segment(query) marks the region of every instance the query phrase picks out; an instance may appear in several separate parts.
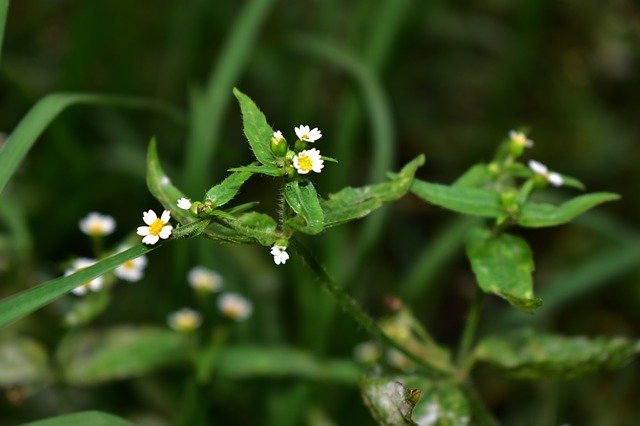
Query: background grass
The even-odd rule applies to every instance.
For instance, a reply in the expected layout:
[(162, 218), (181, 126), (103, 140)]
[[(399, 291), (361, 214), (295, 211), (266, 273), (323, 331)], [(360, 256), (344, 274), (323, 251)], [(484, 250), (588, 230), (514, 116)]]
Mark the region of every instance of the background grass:
[[(77, 220), (93, 209), (115, 216), (121, 236), (138, 225), (141, 210), (157, 206), (145, 187), (145, 149), (150, 136), (156, 134), (164, 167), (177, 185), (197, 197), (222, 178), (227, 168), (247, 163), (250, 153), (242, 135), (239, 112), (230, 92), (234, 85), (255, 99), (273, 125), (292, 137), (293, 126), (303, 123), (322, 128), (323, 153), (339, 158), (340, 165), (329, 164), (315, 186), (324, 194), (375, 180), (424, 151), (428, 162), (418, 173), (422, 179), (448, 183), (474, 163), (489, 159), (497, 142), (512, 128), (528, 125), (536, 145), (530, 155), (567, 174), (579, 177), (590, 190), (619, 192), (623, 199), (564, 227), (520, 232), (531, 242), (536, 260), (536, 288), (545, 306), (533, 316), (519, 315), (497, 298), (487, 297), (482, 332), (501, 332), (524, 323), (559, 333), (640, 335), (639, 168), (639, 10), (636, 2), (527, 1), (457, 2), (396, 0), (347, 2), (333, 1), (160, 2), (151, 8), (140, 1), (70, 1), (10, 3), (0, 71), (0, 128), (9, 134), (35, 101), (52, 92), (90, 92), (149, 97), (175, 105), (188, 113), (184, 126), (157, 115), (104, 108), (69, 109), (48, 128), (5, 188), (0, 206), (0, 296), (5, 297), (61, 273), (61, 264), (75, 255), (89, 255), (91, 246), (77, 229)], [(177, 242), (151, 254), (149, 272), (142, 282), (117, 288), (115, 303), (94, 324), (163, 324), (167, 313), (193, 300), (184, 276), (191, 266), (201, 263), (223, 273), (226, 287), (247, 294), (255, 303), (255, 316), (232, 333), (233, 342), (254, 345), (288, 344), (321, 356), (348, 358), (354, 345), (367, 338), (312, 281), (304, 267), (295, 261), (276, 269), (266, 249), (224, 246), (192, 240)], [(468, 223), (408, 196), (390, 208), (362, 222), (330, 231), (309, 241), (330, 272), (374, 314), (382, 313), (385, 294), (400, 294), (441, 343), (457, 343), (475, 283), (459, 243)], [(475, 374), (483, 396), (504, 424), (538, 424), (635, 424), (640, 421), (638, 363), (618, 371), (571, 381), (534, 384), (504, 380), (488, 369)], [(216, 382), (201, 398), (205, 413), (226, 424), (299, 424), (327, 417), (339, 424), (366, 424), (370, 421), (354, 386), (305, 380), (263, 378)], [(65, 411), (100, 409), (123, 416), (165, 420), (182, 409), (179, 396), (187, 391), (179, 369), (85, 389), (58, 384), (23, 401), (0, 400), (0, 421), (13, 424)], [(67, 332), (59, 323), (64, 304), (59, 302), (14, 325), (11, 331), (34, 336), (52, 350)], [(274, 212), (276, 187), (271, 179), (255, 178), (237, 201), (260, 200), (262, 212)]]

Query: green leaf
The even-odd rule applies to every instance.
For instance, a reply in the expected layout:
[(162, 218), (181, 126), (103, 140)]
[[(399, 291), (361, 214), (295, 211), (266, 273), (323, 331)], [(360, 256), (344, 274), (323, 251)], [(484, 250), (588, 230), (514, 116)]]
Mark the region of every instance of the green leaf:
[(529, 329), (525, 329), (505, 335), (492, 336), (482, 340), (475, 350), (475, 359), (493, 365), (511, 376), (523, 379), (564, 379), (576, 377), (602, 370), (609, 370), (618, 368), (640, 351), (640, 343), (620, 337), (599, 337), (595, 338), (579, 337), (567, 337), (558, 335), (538, 333)]
[(220, 183), (211, 188), (206, 194), (206, 199), (212, 202), (216, 208), (224, 205), (231, 201), (239, 191), (245, 181), (251, 177), (252, 173), (245, 171), (240, 172), (234, 172)]
[(322, 382), (332, 382), (352, 384), (357, 384), (364, 370), (352, 360), (323, 360), (308, 352), (285, 347), (243, 346), (222, 348), (216, 363), (216, 374), (233, 379), (244, 379), (260, 377), (267, 377), (271, 378), (286, 377), (300, 378)]
[[(321, 200), (321, 206), (324, 212), (324, 228), (340, 225), (349, 221), (364, 217), (387, 202), (394, 201), (405, 195), (409, 189), (417, 168), (424, 164), (424, 155), (420, 155), (410, 162), (398, 174), (391, 174), (391, 180), (383, 183), (356, 188), (348, 187)], [(296, 228), (296, 223), (291, 224)]]
[(476, 164), (460, 176), (459, 175), (458, 179), (451, 185), (456, 187), (475, 188), (481, 187), (486, 184), (493, 180), (493, 174), (489, 171), (489, 167), (485, 164)]
[(530, 227), (534, 228), (555, 226), (569, 222), (579, 215), (596, 206), (605, 202), (617, 200), (620, 198), (618, 194), (601, 192), (582, 195), (565, 202), (559, 206), (543, 203), (528, 202), (523, 205), (520, 216), (518, 218), (518, 224), (525, 227)]
[(234, 87), (233, 92), (239, 102), (242, 114), (244, 133), (257, 160), (264, 165), (276, 165), (276, 159), (270, 148), (270, 143), (273, 136), (273, 130), (266, 120), (265, 116), (251, 99)]
[(100, 331), (86, 330), (68, 334), (61, 342), (56, 354), (57, 361), (62, 368), (64, 378), (70, 385), (91, 385), (108, 381), (140, 376), (155, 370), (187, 360), (186, 341), (184, 336), (171, 330), (151, 327), (136, 327), (122, 326)]
[(89, 425), (94, 426), (132, 426), (134, 424), (119, 417), (107, 413), (96, 411), (85, 411), (76, 413), (63, 415), (40, 420), (24, 424), (21, 426), (85, 426)]
[(459, 426), (471, 424), (471, 407), (463, 390), (453, 383), (443, 381), (439, 382), (416, 376), (397, 378), (406, 388), (418, 389), (420, 392), (420, 398), (414, 408), (412, 415), (416, 423), (420, 425)]
[(252, 165), (237, 167), (229, 169), (229, 171), (236, 172), (247, 172), (251, 173), (262, 174), (270, 176), (279, 177), (284, 176), (280, 169), (276, 166), (268, 164), (269, 165)]
[(307, 180), (295, 181), (287, 183), (284, 189), (284, 196), (289, 206), (305, 220), (305, 226), (298, 229), (309, 234), (316, 234), (322, 231), (324, 227), (324, 214), (319, 202), (317, 193), (312, 183)]
[(466, 245), (467, 256), (480, 287), (486, 293), (492, 293), (503, 298), (516, 307), (528, 312), (532, 311), (541, 305), (542, 301), (533, 296), (533, 288), (532, 273), (534, 269), (532, 254), (528, 244), (522, 238), (504, 233), (497, 235), (487, 229), (475, 228), (470, 231)]
[(500, 202), (500, 196), (498, 192), (493, 190), (460, 186), (449, 186), (431, 183), (415, 179), (411, 188), (411, 191), (420, 198), (432, 204), (460, 213), (484, 217), (495, 218), (503, 214)]
[(64, 295), (74, 288), (108, 272), (125, 262), (150, 252), (161, 245), (147, 246), (141, 244), (101, 260), (93, 265), (78, 271), (68, 276), (50, 280), (35, 287), (21, 292), (0, 301), (0, 327), (5, 326), (21, 318)]
[[(266, 246), (272, 246), (278, 238), (276, 235), (276, 224), (273, 218), (265, 214), (254, 212), (249, 212), (232, 219), (227, 217), (219, 219), (234, 231), (230, 237), (231, 241), (241, 243), (257, 243)], [(204, 236), (209, 236), (206, 232)]]
[(373, 417), (378, 424), (388, 426), (411, 425), (418, 425), (412, 419), (412, 413), (415, 405), (415, 401), (411, 399), (410, 389), (404, 386), (402, 382), (398, 380), (386, 377), (379, 377), (371, 378), (367, 377), (361, 381), (360, 388), (363, 399)]
[(38, 342), (32, 339), (20, 336), (7, 335), (0, 339), (0, 387), (9, 387), (17, 385), (24, 385), (48, 381), (50, 377), (50, 373), (48, 365), (48, 357), (46, 349)]
[(159, 102), (142, 98), (87, 94), (68, 94), (63, 93), (48, 95), (37, 102), (23, 118), (12, 132), (0, 150), (0, 194), (11, 177), (29, 150), (52, 121), (63, 111), (70, 106), (83, 104), (94, 105), (106, 105), (130, 108), (156, 110), (162, 112), (175, 119), (181, 119), (180, 113)]

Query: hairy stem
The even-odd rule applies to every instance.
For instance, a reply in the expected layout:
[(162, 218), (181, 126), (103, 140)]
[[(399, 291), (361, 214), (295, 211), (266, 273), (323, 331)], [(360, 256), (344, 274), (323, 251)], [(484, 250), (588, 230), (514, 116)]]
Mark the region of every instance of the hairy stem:
[(397, 342), (385, 334), (383, 330), (378, 326), (372, 318), (365, 313), (349, 295), (345, 293), (343, 289), (338, 286), (314, 257), (309, 249), (294, 238), (290, 242), (290, 246), (307, 264), (320, 280), (324, 289), (326, 289), (336, 300), (356, 321), (360, 325), (369, 333), (374, 337), (386, 345), (395, 348), (413, 362), (428, 375), (432, 377), (439, 377), (450, 376), (451, 372), (441, 369), (430, 364), (409, 351)]

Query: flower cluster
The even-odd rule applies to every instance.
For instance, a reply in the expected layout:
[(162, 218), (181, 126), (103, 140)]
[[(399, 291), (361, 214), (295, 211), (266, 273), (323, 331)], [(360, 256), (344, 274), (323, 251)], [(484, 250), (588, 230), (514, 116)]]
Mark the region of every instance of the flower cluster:
[(308, 143), (314, 143), (322, 137), (321, 131), (317, 128), (312, 129), (306, 125), (301, 125), (294, 128), (297, 139), (294, 145), (294, 149), (290, 150), (284, 137), (281, 131), (274, 131), (271, 146), (272, 151), (276, 157), (285, 158), (289, 163), (286, 165), (292, 166), (298, 174), (302, 175), (307, 174), (312, 171), (316, 173), (320, 173), (324, 166), (324, 161), (318, 149), (314, 148), (308, 149)]

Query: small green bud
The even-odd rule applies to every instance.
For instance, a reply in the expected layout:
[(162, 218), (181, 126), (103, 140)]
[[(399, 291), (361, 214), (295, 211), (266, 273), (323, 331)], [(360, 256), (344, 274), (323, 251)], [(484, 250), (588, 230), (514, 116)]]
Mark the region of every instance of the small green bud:
[(198, 216), (198, 211), (199, 213), (200, 206), (202, 206), (202, 202), (198, 201), (194, 201), (196, 202), (193, 202), (189, 210), (190, 212), (193, 216)]
[(290, 178), (295, 176), (296, 174), (296, 170), (292, 165), (288, 165), (284, 167), (284, 176)]
[(296, 152), (300, 152), (306, 149), (307, 149), (307, 142), (304, 141), (299, 139), (299, 140), (296, 141), (295, 144), (294, 148)]
[[(212, 201), (208, 200), (203, 203), (198, 203), (198, 205), (196, 209), (196, 216), (200, 217), (201, 218), (205, 218), (210, 216), (214, 209), (214, 204)], [(192, 207), (193, 209), (193, 204)]]
[(284, 247), (286, 248), (288, 245), (288, 240), (286, 239), (281, 238), (281, 239), (276, 240), (275, 244), (274, 244), (275, 246)]
[(488, 166), (488, 169), (491, 174), (494, 175), (494, 176), (499, 174), (500, 172), (500, 166), (499, 164), (495, 162), (491, 162)]
[(512, 139), (509, 145), (509, 151), (510, 155), (514, 158), (519, 158), (524, 152), (525, 146), (518, 143), (513, 140)]
[(274, 136), (271, 140), (270, 146), (273, 153), (276, 157), (284, 157), (288, 150), (288, 146), (286, 140), (279, 131), (278, 132), (274, 132)]
[(519, 213), (520, 207), (518, 203), (518, 192), (512, 189), (509, 190), (500, 194), (500, 201), (503, 208), (506, 213), (513, 217)]
[(285, 160), (290, 164), (293, 159), (293, 158), (296, 154), (294, 151), (290, 150), (288, 150), (285, 156)]

